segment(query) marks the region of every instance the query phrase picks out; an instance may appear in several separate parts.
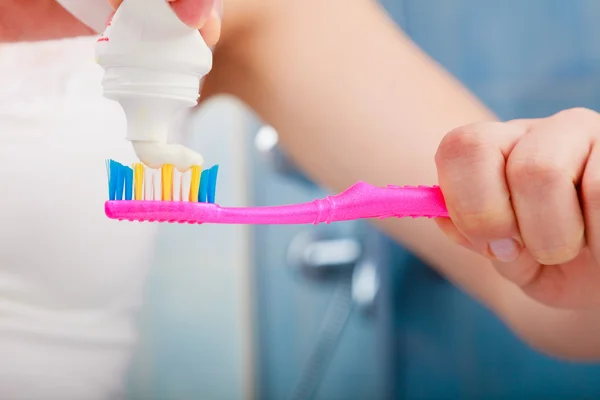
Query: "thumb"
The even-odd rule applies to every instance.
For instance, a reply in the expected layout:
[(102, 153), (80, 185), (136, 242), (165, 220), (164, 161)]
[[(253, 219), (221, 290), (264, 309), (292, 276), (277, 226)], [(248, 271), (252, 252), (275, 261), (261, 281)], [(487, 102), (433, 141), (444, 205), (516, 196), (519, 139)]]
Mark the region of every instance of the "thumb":
[[(169, 2), (176, 13), (182, 21), (189, 26), (195, 28), (200, 29), (206, 24), (210, 17), (216, 0), (164, 0)], [(115, 9), (119, 7), (123, 0), (108, 0), (109, 2)]]

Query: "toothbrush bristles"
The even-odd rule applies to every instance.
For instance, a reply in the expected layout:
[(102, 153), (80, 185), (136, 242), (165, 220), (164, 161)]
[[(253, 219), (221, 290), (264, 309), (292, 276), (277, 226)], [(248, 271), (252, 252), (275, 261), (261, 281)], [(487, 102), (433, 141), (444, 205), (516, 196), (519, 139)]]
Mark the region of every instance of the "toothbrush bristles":
[(218, 170), (218, 164), (202, 172), (202, 166), (198, 165), (192, 166), (187, 172), (179, 172), (171, 165), (164, 165), (159, 169), (151, 169), (141, 163), (136, 163), (129, 167), (111, 159), (106, 161), (109, 196), (110, 201), (121, 200), (166, 201), (200, 202), (215, 203), (216, 185)]

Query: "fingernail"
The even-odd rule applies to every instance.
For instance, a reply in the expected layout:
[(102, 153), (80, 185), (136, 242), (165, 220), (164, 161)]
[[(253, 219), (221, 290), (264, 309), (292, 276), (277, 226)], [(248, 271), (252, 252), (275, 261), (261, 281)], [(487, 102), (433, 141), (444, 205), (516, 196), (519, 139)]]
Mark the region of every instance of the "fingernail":
[(495, 258), (499, 261), (504, 262), (511, 262), (515, 261), (518, 257), (520, 252), (520, 246), (514, 239), (511, 238), (507, 239), (501, 239), (489, 242), (489, 247), (490, 251)]

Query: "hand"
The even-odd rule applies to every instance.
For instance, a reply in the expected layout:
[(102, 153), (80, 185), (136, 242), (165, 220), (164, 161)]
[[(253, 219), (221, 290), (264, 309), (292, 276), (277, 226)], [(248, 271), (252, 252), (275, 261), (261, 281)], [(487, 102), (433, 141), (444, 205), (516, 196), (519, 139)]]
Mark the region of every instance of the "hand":
[(543, 119), (477, 123), (454, 130), (445, 137), (439, 147), (436, 157), (440, 186), (444, 194), (451, 218), (437, 221), (442, 230), (459, 244), (487, 256), (500, 274), (517, 285), (529, 296), (547, 305), (563, 308), (600, 307), (600, 115), (587, 109), (572, 109)]
[[(170, 3), (176, 13), (183, 22), (192, 27), (199, 29), (208, 46), (212, 46), (216, 45), (220, 37), (221, 29), (221, 8), (222, 4), (221, 0), (165, 0)], [(124, 0), (109, 0), (110, 4), (116, 9)]]

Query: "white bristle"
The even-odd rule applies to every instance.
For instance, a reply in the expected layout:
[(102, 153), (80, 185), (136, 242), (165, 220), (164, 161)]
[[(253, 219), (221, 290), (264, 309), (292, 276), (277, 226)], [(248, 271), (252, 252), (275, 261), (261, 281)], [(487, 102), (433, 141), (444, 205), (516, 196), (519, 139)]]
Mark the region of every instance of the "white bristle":
[(144, 170), (144, 200), (153, 200), (153, 195), (154, 191), (153, 186), (153, 175), (154, 177), (153, 171), (155, 171), (147, 167)]
[(151, 200), (160, 201), (162, 200), (162, 173), (161, 169), (153, 169), (152, 172), (153, 191), (152, 198)]
[(181, 181), (181, 197), (182, 201), (189, 201), (189, 196), (191, 184), (191, 169), (182, 174)]
[[(135, 194), (136, 180), (135, 173), (134, 171), (132, 178), (132, 192), (133, 190), (132, 196), (136, 195)], [(133, 165), (131, 165), (132, 170), (134, 170)]]
[(172, 198), (173, 201), (181, 201), (182, 199), (181, 193), (182, 183), (182, 173), (174, 167), (173, 174), (173, 178), (172, 187), (173, 191)]
[(133, 171), (132, 188), (132, 198), (135, 199), (135, 195), (136, 181), (137, 181), (135, 171), (135, 164), (130, 165), (130, 167)]

